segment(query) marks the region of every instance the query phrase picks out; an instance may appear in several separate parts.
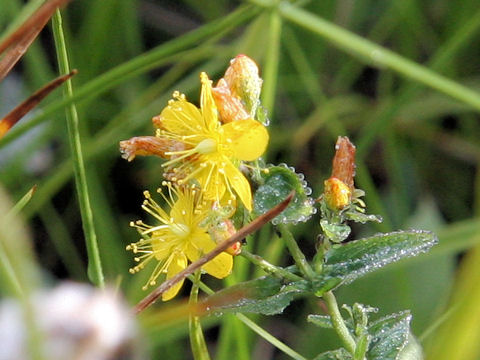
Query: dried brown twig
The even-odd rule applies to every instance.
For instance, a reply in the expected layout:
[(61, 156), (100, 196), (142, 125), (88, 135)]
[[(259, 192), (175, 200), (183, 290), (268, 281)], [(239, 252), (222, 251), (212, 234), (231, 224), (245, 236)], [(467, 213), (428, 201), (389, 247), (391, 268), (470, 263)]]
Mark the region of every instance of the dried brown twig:
[(293, 190), (283, 201), (271, 209), (240, 229), (231, 237), (220, 244), (211, 251), (198, 260), (192, 263), (183, 270), (168, 280), (164, 282), (143, 299), (135, 306), (134, 311), (137, 314), (144, 310), (155, 302), (164, 292), (168, 290), (174, 285), (192, 273), (237, 242), (242, 240), (248, 235), (256, 231), (283, 211), (288, 205), (296, 193)]
[(17, 29), (4, 40), (0, 44), (0, 54), (5, 53), (0, 61), (0, 81), (8, 74), (11, 69), (19, 60), (44, 27), (57, 8), (68, 2), (70, 0), (50, 0), (44, 4)]
[(0, 139), (4, 136), (7, 131), (14, 125), (27, 113), (32, 109), (42, 100), (49, 94), (67, 80), (77, 73), (77, 70), (72, 70), (70, 73), (56, 78), (38, 90), (17, 106), (7, 114), (4, 118), (0, 120)]

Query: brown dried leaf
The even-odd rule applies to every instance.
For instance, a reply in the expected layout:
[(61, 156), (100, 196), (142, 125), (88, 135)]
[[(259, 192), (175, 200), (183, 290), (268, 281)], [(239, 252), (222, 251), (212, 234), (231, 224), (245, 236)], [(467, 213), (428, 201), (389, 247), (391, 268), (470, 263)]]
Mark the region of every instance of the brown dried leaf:
[(0, 138), (2, 138), (10, 129), (13, 126), (27, 113), (31, 110), (42, 100), (49, 94), (67, 80), (77, 73), (77, 70), (73, 70), (68, 74), (58, 77), (34, 93), (24, 101), (8, 113), (4, 118), (0, 120)]
[(3, 57), (0, 61), (0, 81), (9, 73), (12, 68), (20, 59), (59, 6), (60, 7), (71, 0), (49, 0), (43, 4), (40, 8), (17, 29), (0, 44), (0, 54), (6, 51)]

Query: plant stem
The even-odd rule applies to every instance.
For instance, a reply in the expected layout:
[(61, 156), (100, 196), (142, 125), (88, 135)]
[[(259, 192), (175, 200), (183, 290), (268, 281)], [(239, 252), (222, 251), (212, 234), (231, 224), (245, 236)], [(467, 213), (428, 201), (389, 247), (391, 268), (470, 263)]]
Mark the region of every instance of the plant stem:
[(285, 224), (278, 224), (277, 227), (281, 234), (282, 238), (285, 242), (287, 247), (299, 269), (307, 278), (312, 279), (315, 273), (307, 261), (303, 253), (298, 246), (297, 242), (295, 240)]
[[(94, 226), (93, 215), (90, 203), (84, 163), (79, 130), (79, 120), (75, 104), (72, 103), (66, 107), (66, 115), (69, 139), (72, 155), (76, 187), (79, 203), (83, 229), (85, 237), (88, 256), (88, 275), (91, 281), (97, 286), (103, 288), (104, 286), (104, 279)], [(58, 9), (53, 16), (53, 31), (59, 68), (61, 74), (70, 72), (69, 63), (64, 35), (62, 25), (61, 13)], [(69, 98), (73, 96), (73, 89), (71, 80), (67, 80), (64, 85), (64, 97)]]
[[(189, 327), (190, 343), (194, 359), (197, 360), (210, 360), (210, 358), (206, 344), (200, 322), (200, 318), (198, 316), (191, 314), (189, 317)], [(201, 270), (197, 270), (194, 275), (193, 280), (189, 301), (190, 306), (193, 308), (197, 302), (198, 298), (198, 293), (201, 274)]]
[(340, 313), (336, 299), (333, 293), (331, 291), (324, 293), (322, 297), (325, 301), (333, 326), (343, 343), (345, 347), (352, 355), (355, 354), (356, 344), (354, 339), (351, 335)]
[(253, 254), (244, 249), (242, 249), (241, 255), (255, 265), (259, 266), (265, 271), (272, 274), (283, 278), (287, 280), (296, 281), (304, 280), (303, 278), (288, 271), (280, 267), (275, 266), (264, 259), (259, 255)]
[(255, 332), (271, 344), (292, 358), (298, 360), (305, 360), (307, 359), (292, 349), (272, 335), (267, 331), (258, 325), (243, 314), (237, 312), (236, 317), (239, 319), (253, 331)]

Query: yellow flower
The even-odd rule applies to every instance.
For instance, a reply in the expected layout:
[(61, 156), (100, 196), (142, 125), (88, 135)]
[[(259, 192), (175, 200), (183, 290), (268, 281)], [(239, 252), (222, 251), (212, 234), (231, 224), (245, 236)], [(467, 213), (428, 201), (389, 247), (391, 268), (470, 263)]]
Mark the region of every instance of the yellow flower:
[(155, 125), (160, 128), (156, 135), (162, 138), (184, 143), (186, 150), (165, 152), (171, 159), (162, 165), (178, 175), (170, 179), (182, 185), (195, 178), (200, 184), (204, 192), (204, 199), (219, 201), (228, 193), (232, 199), (235, 192), (248, 210), (252, 210), (252, 197), (249, 183), (238, 167), (241, 161), (254, 161), (263, 154), (268, 143), (269, 137), (267, 130), (260, 122), (250, 118), (231, 122), (222, 125), (219, 121), (218, 112), (212, 94), (212, 85), (206, 73), (200, 75), (202, 86), (200, 104), (200, 109), (186, 100), (183, 94), (175, 92), (167, 107), (158, 116), (153, 119)]
[(352, 194), (349, 187), (342, 181), (335, 177), (331, 177), (324, 181), (324, 194), (325, 200), (329, 208), (337, 211), (341, 210), (347, 206), (351, 203)]
[[(216, 245), (208, 233), (205, 220), (211, 210), (212, 202), (204, 200), (201, 191), (194, 186), (182, 187), (176, 187), (170, 183), (164, 182), (168, 189), (168, 197), (159, 190), (170, 208), (169, 213), (158, 205), (151, 197), (149, 193), (145, 192), (145, 200), (142, 206), (143, 209), (158, 220), (158, 225), (148, 225), (140, 221), (130, 224), (138, 229), (143, 238), (137, 242), (127, 246), (127, 250), (131, 250), (135, 254), (141, 254), (134, 259), (140, 264), (130, 269), (130, 273), (135, 273), (144, 268), (146, 264), (153, 260), (157, 263), (144, 289), (151, 285), (155, 285), (157, 279), (162, 273), (166, 273), (166, 280), (185, 269), (189, 261), (193, 262), (212, 250)], [(231, 273), (233, 262), (232, 255), (223, 252), (201, 267), (205, 271), (216, 278), (223, 278)], [(162, 299), (166, 301), (174, 297), (178, 293), (183, 283), (183, 279), (163, 294)]]

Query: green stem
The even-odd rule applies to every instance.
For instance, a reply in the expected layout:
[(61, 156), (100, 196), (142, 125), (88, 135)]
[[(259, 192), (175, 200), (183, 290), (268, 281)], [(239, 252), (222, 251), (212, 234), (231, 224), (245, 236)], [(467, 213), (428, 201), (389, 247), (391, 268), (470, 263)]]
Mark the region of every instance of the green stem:
[(275, 266), (264, 259), (259, 255), (253, 254), (242, 248), (241, 256), (245, 258), (255, 265), (261, 267), (265, 272), (273, 274), (278, 276), (287, 280), (296, 281), (304, 280), (303, 278), (288, 271), (280, 267)]
[(333, 326), (343, 343), (345, 347), (352, 355), (355, 354), (356, 344), (354, 339), (351, 335), (340, 313), (336, 299), (333, 293), (331, 291), (324, 293), (322, 297), (325, 301)]
[(259, 335), (264, 339), (277, 348), (282, 351), (293, 359), (300, 360), (305, 360), (307, 359), (292, 349), (272, 335), (267, 331), (259, 326), (254, 322), (244, 315), (238, 312), (235, 316), (239, 319), (253, 331)]
[(313, 270), (307, 261), (303, 253), (298, 246), (297, 242), (295, 240), (285, 224), (278, 224), (277, 227), (281, 234), (282, 238), (285, 242), (287, 247), (299, 269), (307, 278), (312, 279), (315, 274)]
[[(195, 360), (210, 360), (210, 358), (207, 347), (205, 341), (199, 317), (193, 314), (189, 315), (189, 328), (190, 342), (193, 355)], [(189, 301), (189, 304), (193, 309), (198, 300), (198, 293), (201, 275), (201, 271), (197, 270), (194, 275), (192, 285)]]
[[(69, 139), (72, 155), (76, 187), (79, 203), (83, 229), (85, 235), (88, 258), (88, 275), (91, 281), (97, 286), (104, 288), (104, 279), (96, 235), (94, 227), (93, 214), (91, 209), (82, 150), (79, 129), (79, 120), (75, 104), (72, 103), (66, 107), (66, 115)], [(69, 63), (64, 35), (62, 25), (61, 13), (58, 9), (53, 16), (53, 31), (60, 73), (63, 74), (70, 72)], [(64, 97), (69, 98), (73, 96), (73, 89), (71, 81), (67, 80), (64, 85)]]

